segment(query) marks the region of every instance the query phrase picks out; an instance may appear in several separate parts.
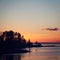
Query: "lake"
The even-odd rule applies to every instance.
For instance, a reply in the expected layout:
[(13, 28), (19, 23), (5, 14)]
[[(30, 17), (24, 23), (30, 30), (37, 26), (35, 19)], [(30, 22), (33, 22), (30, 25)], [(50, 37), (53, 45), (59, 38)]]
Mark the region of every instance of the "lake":
[(0, 55), (0, 60), (60, 60), (60, 47), (39, 47), (35, 48), (31, 48), (31, 52), (25, 53), (13, 54), (6, 54)]

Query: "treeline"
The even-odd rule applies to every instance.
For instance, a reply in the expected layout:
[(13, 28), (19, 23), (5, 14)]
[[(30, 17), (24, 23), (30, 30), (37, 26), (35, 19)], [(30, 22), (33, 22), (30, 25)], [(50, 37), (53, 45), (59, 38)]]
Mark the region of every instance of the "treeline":
[[(10, 31), (5, 31), (1, 34), (3, 35), (0, 35), (0, 51), (5, 50), (3, 51), (11, 50), (9, 51), (13, 50), (22, 49), (28, 47), (32, 47), (35, 46), (33, 47), (41, 46), (41, 44), (36, 42), (34, 45), (32, 42), (31, 43), (29, 39), (27, 43), (26, 39), (23, 37), (25, 36), (23, 36), (18, 32), (13, 32), (12, 30)], [(36, 46), (36, 44), (37, 44), (37, 45)]]

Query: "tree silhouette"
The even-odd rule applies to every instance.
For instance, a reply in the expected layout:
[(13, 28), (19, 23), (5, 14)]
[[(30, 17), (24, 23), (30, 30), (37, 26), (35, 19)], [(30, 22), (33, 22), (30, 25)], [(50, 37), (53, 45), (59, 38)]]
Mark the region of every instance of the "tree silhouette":
[(32, 43), (33, 44), (30, 40), (30, 38), (27, 43), (27, 47), (32, 47)]
[[(33, 47), (33, 44), (30, 40), (30, 38), (27, 43), (26, 40), (23, 35), (22, 35), (18, 32), (14, 32), (11, 30), (9, 31), (4, 31), (2, 35), (0, 37), (0, 54), (2, 50), (2, 52), (3, 52), (7, 51), (5, 52), (12, 52), (20, 50), (24, 48), (29, 47), (27, 48)], [(38, 45), (36, 46), (41, 46), (40, 43), (36, 43), (38, 42), (34, 43)], [(23, 50), (23, 52), (24, 52), (24, 51)]]

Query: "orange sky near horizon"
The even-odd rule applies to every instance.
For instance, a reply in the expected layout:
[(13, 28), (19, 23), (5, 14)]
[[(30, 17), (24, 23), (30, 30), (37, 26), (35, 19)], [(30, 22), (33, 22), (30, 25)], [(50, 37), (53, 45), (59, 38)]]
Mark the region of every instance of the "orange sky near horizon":
[(45, 33), (41, 34), (43, 33), (39, 34), (24, 34), (25, 38), (28, 40), (29, 39), (33, 42), (37, 41), (40, 42), (60, 42), (60, 34), (51, 32), (49, 33), (47, 33), (43, 34)]
[[(37, 42), (35, 41), (42, 42), (60, 42), (60, 31), (46, 31), (48, 30), (44, 31), (46, 30), (41, 30), (37, 31), (37, 30), (33, 32), (31, 31), (29, 32), (28, 30), (27, 33), (24, 29), (23, 31), (19, 30), (12, 30), (12, 31), (21, 33), (21, 35), (23, 35), (27, 42), (30, 38), (31, 42)], [(5, 31), (6, 31), (6, 30), (2, 30)], [(7, 32), (8, 31), (9, 31), (8, 29)], [(0, 32), (0, 34), (1, 34), (1, 33)], [(2, 31), (1, 31), (1, 32), (2, 32)]]
[[(42, 42), (60, 42), (60, 31), (51, 31), (39, 29), (40, 30), (36, 29), (36, 30), (32, 32), (32, 31), (25, 30), (23, 29), (24, 30), (17, 29), (19, 30), (16, 29), (11, 31), (22, 33), (20, 34), (23, 35), (27, 42), (30, 38), (31, 42), (37, 42), (35, 41)], [(9, 29), (5, 30), (3, 28), (3, 33), (5, 31), (9, 31)], [(1, 32), (2, 32), (2, 31), (1, 30)]]

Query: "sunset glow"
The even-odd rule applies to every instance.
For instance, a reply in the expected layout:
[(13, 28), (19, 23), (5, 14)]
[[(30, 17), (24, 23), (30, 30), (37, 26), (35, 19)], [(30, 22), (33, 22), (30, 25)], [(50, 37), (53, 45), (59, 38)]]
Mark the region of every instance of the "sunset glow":
[[(23, 36), (24, 34), (25, 39), (28, 41), (29, 38), (32, 42), (38, 41), (41, 42), (60, 42), (60, 0), (1, 0), (0, 3), (0, 31), (2, 32), (8, 30), (6, 31), (11, 30), (12, 30), (16, 32), (20, 32)], [(46, 29), (47, 28), (49, 29)]]

